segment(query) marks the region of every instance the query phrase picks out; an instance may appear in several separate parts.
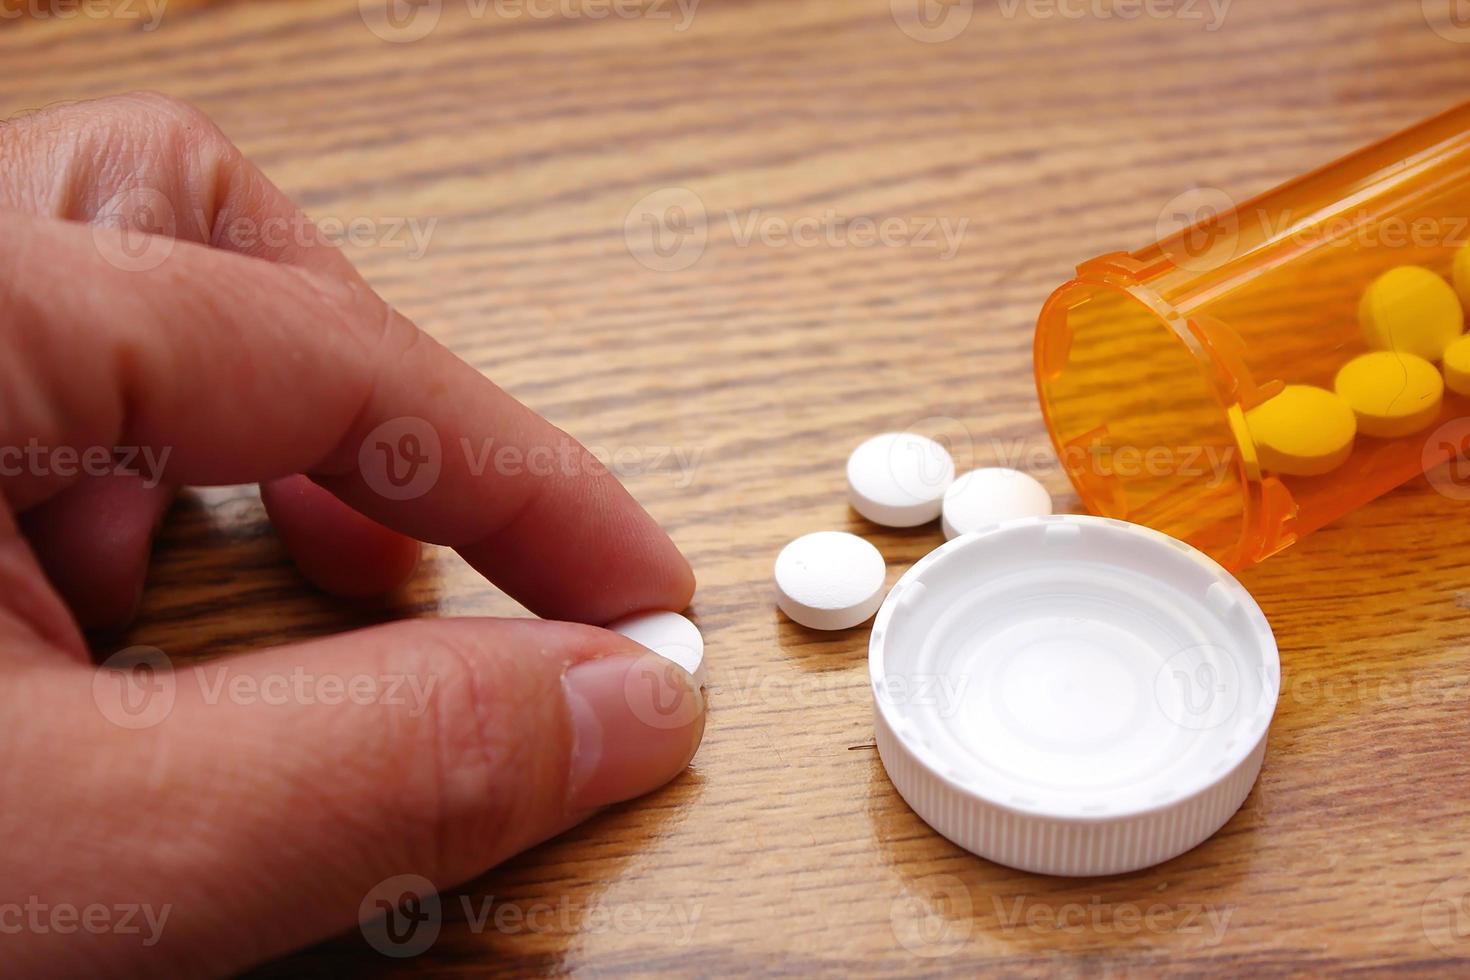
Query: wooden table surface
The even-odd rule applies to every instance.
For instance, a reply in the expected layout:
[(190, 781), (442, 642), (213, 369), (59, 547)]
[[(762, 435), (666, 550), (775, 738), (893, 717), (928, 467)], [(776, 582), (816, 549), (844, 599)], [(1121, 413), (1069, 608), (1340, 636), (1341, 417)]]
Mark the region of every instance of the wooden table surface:
[[(1434, 976), (1470, 969), (1470, 560), (1468, 512), (1419, 480), (1241, 576), (1274, 624), (1283, 662), (1283, 692), (1259, 786), (1218, 837), (1161, 868), (1108, 880), (1049, 880), (994, 866), (939, 839), (897, 798), (874, 752), (864, 630), (816, 636), (777, 614), (767, 586), (776, 551), (804, 531), (848, 528), (877, 543), (896, 576), (942, 540), (937, 527), (889, 533), (863, 523), (844, 504), (843, 460), (859, 440), (885, 429), (917, 428), (950, 436), (962, 467), (1001, 460), (1036, 471), (1066, 508), (1077, 504), (1045, 441), (1030, 377), (1030, 334), (1041, 300), (1085, 257), (1149, 242), (1170, 199), (1198, 185), (1245, 197), (1470, 96), (1470, 33), (1433, 16), (1450, 0), (1155, 1), (1133, 20), (1127, 0), (954, 0), (916, 19), (912, 0), (642, 0), (446, 0), (377, 37), (351, 0), (170, 3), (149, 31), (146, 0), (129, 0), (125, 15), (0, 19), (3, 113), (147, 86), (194, 100), (316, 218), (368, 219), (377, 236), (349, 248), (374, 285), (415, 320), (524, 400), (604, 453), (690, 557), (701, 582), (693, 613), (706, 634), (711, 675), (709, 733), (689, 772), (664, 790), (610, 813), (446, 895), (440, 939), (417, 959), (387, 960), (352, 933), (286, 961), (289, 972), (507, 974), (781, 971), (796, 974), (998, 973), (1107, 976), (1149, 972), (1312, 973), (1366, 966)], [(191, 494), (165, 528), (140, 622), (120, 643), (151, 643), (176, 656), (217, 655), (394, 617), (517, 613), (517, 607), (450, 554), (433, 554), (407, 592), (380, 610), (331, 601), (306, 587), (271, 534), (253, 489)]]

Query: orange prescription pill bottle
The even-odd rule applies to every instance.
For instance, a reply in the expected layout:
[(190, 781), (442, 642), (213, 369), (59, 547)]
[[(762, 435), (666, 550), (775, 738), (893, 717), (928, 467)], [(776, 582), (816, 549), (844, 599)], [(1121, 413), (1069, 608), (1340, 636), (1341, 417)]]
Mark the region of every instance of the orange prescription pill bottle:
[[(1087, 262), (1049, 298), (1040, 316), (1035, 341), (1035, 369), (1042, 410), (1056, 451), (1085, 505), (1096, 514), (1146, 525), (1193, 544), (1233, 570), (1282, 551), (1303, 536), (1456, 455), (1470, 442), (1470, 398), (1446, 388), (1438, 412), (1420, 413), (1411, 433), (1369, 436), (1360, 424), (1350, 450), (1327, 472), (1294, 476), (1265, 467), (1248, 423), (1249, 414), (1292, 384), (1333, 391), (1339, 372), (1354, 359), (1392, 344), (1391, 334), (1364, 324), (1367, 291), (1387, 273), (1404, 266), (1427, 269), (1453, 286), (1459, 266), (1460, 303), (1469, 308), (1470, 230), (1470, 104), (1466, 104), (1247, 202), (1201, 210), (1201, 220), (1138, 252), (1107, 254)], [(1396, 311), (1417, 324), (1414, 300), (1390, 292), (1371, 299), (1379, 319), (1391, 325)], [(1421, 369), (1434, 355), (1406, 354)], [(1429, 278), (1418, 272), (1400, 278), (1420, 283)], [(1197, 194), (1203, 204), (1223, 192)]]

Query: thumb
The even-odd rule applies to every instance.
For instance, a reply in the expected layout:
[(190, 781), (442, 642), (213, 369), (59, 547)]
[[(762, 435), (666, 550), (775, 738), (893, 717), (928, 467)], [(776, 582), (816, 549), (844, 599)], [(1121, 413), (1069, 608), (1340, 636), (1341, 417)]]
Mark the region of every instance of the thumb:
[[(141, 888), (173, 906), (167, 929), (152, 949), (138, 950), (148, 967), (239, 968), (351, 927), (371, 890), (389, 877), (411, 875), (446, 889), (579, 822), (602, 807), (645, 794), (676, 776), (688, 763), (704, 731), (704, 702), (688, 673), (619, 635), (591, 627), (534, 620), (453, 620), (401, 623), (152, 676), (152, 705), (127, 697), (128, 674), (100, 674), (90, 697), (107, 721), (98, 740), (112, 747), (112, 812), (140, 809), (137, 800), (168, 800), (167, 821), (193, 838), (177, 847), (122, 846), (109, 881)], [(230, 913), (224, 922), (208, 896), (211, 884), (228, 890)], [(158, 814), (131, 813), (114, 827), (156, 828)], [(83, 865), (62, 878), (93, 894), (97, 884)], [(227, 965), (217, 961), (228, 934), (246, 959)]]

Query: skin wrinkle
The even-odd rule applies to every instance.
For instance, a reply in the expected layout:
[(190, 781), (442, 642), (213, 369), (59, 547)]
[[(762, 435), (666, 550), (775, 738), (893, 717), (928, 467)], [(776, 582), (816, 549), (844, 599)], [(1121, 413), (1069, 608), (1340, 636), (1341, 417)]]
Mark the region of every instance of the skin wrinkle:
[[(370, 414), (380, 392), (384, 376), (395, 368), (396, 364), (421, 344), (430, 338), (388, 304), (376, 300), (375, 295), (364, 296), (355, 288), (352, 293), (353, 304), (366, 304), (379, 308), (381, 327), (376, 342), (362, 344), (372, 368), (361, 397), (356, 399), (357, 405), (343, 429), (343, 434), (332, 449), (323, 454), (307, 473), (314, 478), (347, 479), (358, 472), (358, 448), (371, 429)], [(362, 318), (347, 314), (336, 325), (337, 332), (355, 339), (360, 332), (355, 326)], [(324, 292), (325, 308), (335, 311), (339, 308), (338, 303)]]
[(200, 212), (206, 216), (202, 226), (198, 230), (201, 242), (219, 248), (221, 243), (215, 240), (222, 226), (220, 219), (228, 208), (236, 183), (232, 176), (240, 172), (239, 152), (216, 129), (208, 144), (209, 150), (201, 167), (196, 156), (195, 166), (182, 169), (185, 175), (203, 173), (199, 182), (204, 195)]
[[(8, 392), (24, 392), (20, 404), (8, 393), (9, 409), (0, 422), (0, 433), (10, 433), (5, 445), (25, 445), (27, 440), (18, 433), (27, 432), (45, 447), (62, 444), (61, 432), (72, 433), (71, 445), (116, 445), (121, 423), (121, 406), (104, 407), (99, 403), (113, 386), (93, 378), (76, 378), (73, 361), (64, 353), (73, 332), (58, 337), (55, 329), (46, 329), (47, 315), (38, 306), (38, 297), (23, 290), (8, 294), (1, 308), (11, 313), (3, 322), (11, 355), (6, 360), (22, 381)], [(30, 485), (25, 479), (2, 483), (5, 499), (22, 510), (41, 501), (26, 495), (17, 501), (15, 491)], [(39, 254), (26, 250), (12, 279), (18, 284), (30, 279), (24, 263), (44, 260)], [(65, 379), (69, 382), (62, 391), (44, 385), (45, 379)], [(52, 480), (48, 497), (63, 488), (58, 480)]]
[(72, 186), (69, 177), (70, 159), (64, 156), (57, 161), (58, 147), (48, 144), (40, 173), (51, 182), (51, 194), (37, 193), (35, 166), (25, 166), (24, 151), (27, 147), (28, 129), (33, 125), (31, 117), (5, 121), (0, 129), (0, 205), (7, 209), (22, 210), (35, 210), (62, 216), (50, 202), (66, 199), (67, 195), (57, 191)]
[[(457, 781), (467, 775), (462, 771), (457, 771), (451, 760), (458, 760), (459, 752), (451, 748), (452, 743), (460, 740), (460, 734), (451, 730), (450, 719), (457, 716), (445, 710), (444, 699), (448, 696), (444, 690), (437, 690), (431, 695), (430, 712), (435, 721), (431, 726), (435, 743), (432, 758), (434, 766), (433, 784), (436, 789), (440, 811), (440, 827), (446, 814), (446, 801), (458, 795), (451, 790), (451, 779)], [(476, 666), (469, 654), (456, 643), (450, 642), (445, 652), (459, 660), (461, 674), (457, 683), (448, 682), (446, 686), (451, 691), (460, 686), (468, 687), (469, 723), (472, 727), (471, 737), (478, 741), (485, 730), (485, 705), (486, 693), (481, 686)], [(459, 842), (450, 841), (448, 834), (441, 832), (433, 836), (432, 845), (434, 868), (441, 869), (449, 867)], [(492, 836), (506, 825), (508, 819), (497, 806), (488, 811), (493, 815), (486, 819), (488, 834)], [(471, 762), (471, 770), (484, 766), (488, 770), (490, 760), (488, 750)], [(471, 782), (478, 775), (471, 772)]]
[(522, 494), (515, 506), (505, 512), (504, 517), (493, 527), (473, 540), (460, 543), (444, 542), (457, 551), (474, 552), (490, 547), (497, 540), (516, 529), (527, 516), (532, 513), (540, 497), (534, 488), (540, 485), (533, 482), (533, 490)]
[[(139, 135), (145, 144), (143, 154), (121, 155), (132, 160), (170, 161), (172, 165), (154, 170), (168, 175), (169, 194), (165, 194), (175, 205), (176, 235), (200, 243), (210, 243), (216, 214), (214, 191), (222, 164), (234, 151), (233, 146), (204, 114), (188, 104), (167, 95), (149, 92), (129, 99), (155, 110)], [(195, 215), (206, 215), (206, 227), (200, 228)], [(202, 200), (194, 193), (202, 188), (206, 193)], [(119, 113), (125, 126), (130, 115)]]
[(92, 126), (84, 126), (69, 115), (60, 132), (49, 143), (49, 151), (53, 153), (65, 151), (68, 180), (61, 200), (53, 202), (53, 208), (66, 220), (91, 222), (113, 194), (141, 183), (136, 172), (128, 170), (127, 161), (131, 159), (151, 160), (156, 158), (149, 150), (146, 137), (141, 139), (135, 125), (127, 125), (115, 111), (111, 111)]
[[(17, 349), (22, 338), (15, 336), (14, 324), (25, 320), (29, 311), (32, 318), (36, 315), (25, 293), (8, 276), (0, 276), (0, 327), (6, 330), (7, 356), (0, 358), (0, 426), (6, 425), (5, 420), (24, 419), (40, 415), (34, 409), (44, 402), (35, 395), (35, 376), (21, 367), (26, 359)], [(0, 499), (8, 499), (5, 486), (0, 483)]]
[[(433, 879), (452, 866), (453, 849), (449, 846), (448, 829), (453, 816), (447, 774), (467, 757), (473, 764), (482, 761), (479, 753), (455, 750), (449, 734), (455, 723), (463, 723), (462, 708), (449, 703), (445, 694), (472, 682), (475, 665), (451, 639), (430, 650), (418, 650), (389, 669), (400, 676), (414, 676), (423, 684), (431, 677), (436, 678), (424, 708), (426, 724), (419, 726), (419, 741), (405, 754), (398, 732), (391, 724), (383, 726), (390, 744), (383, 746), (382, 753), (402, 757), (407, 772), (411, 773), (410, 792), (388, 803), (387, 810), (374, 819), (390, 819), (392, 824), (405, 828), (399, 839), (419, 842), (419, 847), (401, 856), (397, 863)], [(382, 855), (372, 855), (376, 862), (382, 862)], [(424, 827), (430, 829), (425, 840)]]
[(26, 542), (16, 531), (7, 512), (0, 523), (0, 590), (6, 595), (6, 605), (0, 613), (0, 619), (8, 628), (0, 628), (0, 635), (13, 641), (26, 640), (24, 650), (27, 660), (45, 652), (31, 648), (31, 643), (54, 644), (72, 659), (84, 662), (87, 658), (86, 648), (79, 634), (70, 625), (63, 608), (42, 584), (36, 582), (34, 558)]
[[(516, 831), (525, 824), (526, 789), (542, 791), (543, 776), (527, 772), (523, 763), (528, 753), (523, 730), (513, 729), (500, 734), (502, 719), (517, 713), (505, 699), (510, 695), (519, 699), (521, 709), (533, 704), (538, 713), (549, 706), (564, 716), (564, 710), (556, 705), (565, 664), (552, 671), (541, 661), (518, 662), (500, 652), (487, 657), (482, 645), (450, 641), (444, 651), (458, 662), (458, 675), (448, 682), (442, 681), (430, 697), (436, 736), (435, 769), (441, 809), (441, 826), (452, 827), (462, 822), (453, 817), (462, 810), (477, 814), (471, 832), (482, 839), (503, 841), (502, 847), (520, 849)], [(436, 840), (435, 868), (452, 868), (454, 853), (462, 852), (466, 842), (449, 840), (443, 833)], [(446, 711), (444, 701), (451, 692), (468, 701), (468, 710)], [(506, 787), (499, 784), (509, 772), (519, 773), (528, 785)], [(558, 808), (563, 809), (564, 791), (557, 799)], [(539, 676), (550, 673), (554, 683)], [(517, 673), (515, 683), (505, 674)], [(461, 767), (467, 759), (471, 764), (467, 770)], [(503, 739), (511, 735), (509, 747)]]

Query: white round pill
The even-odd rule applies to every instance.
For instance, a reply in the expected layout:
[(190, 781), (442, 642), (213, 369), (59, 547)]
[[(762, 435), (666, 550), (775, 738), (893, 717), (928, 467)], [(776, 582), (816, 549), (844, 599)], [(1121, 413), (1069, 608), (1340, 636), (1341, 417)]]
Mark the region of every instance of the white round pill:
[(832, 631), (848, 629), (860, 625), (875, 614), (885, 594), (886, 567), (883, 557), (874, 546), (862, 538), (844, 532), (818, 532), (795, 539), (782, 550), (775, 563), (775, 582), (778, 606), (793, 621), (812, 629)]
[(700, 686), (705, 684), (704, 655), (704, 641), (698, 628), (686, 617), (674, 612), (656, 611), (632, 615), (606, 627), (628, 638), (681, 667), (691, 675)]
[(1007, 521), (1023, 518), (1050, 516), (1053, 512), (1053, 501), (1044, 486), (1027, 474), (1007, 468), (984, 468), (967, 473), (954, 482), (945, 495), (942, 506), (942, 526), (946, 539), (953, 539)]
[(848, 459), (847, 474), (850, 504), (859, 514), (876, 524), (897, 528), (915, 527), (938, 519), (944, 495), (955, 479), (955, 465), (948, 451), (934, 440), (913, 433), (888, 433), (866, 440)]

